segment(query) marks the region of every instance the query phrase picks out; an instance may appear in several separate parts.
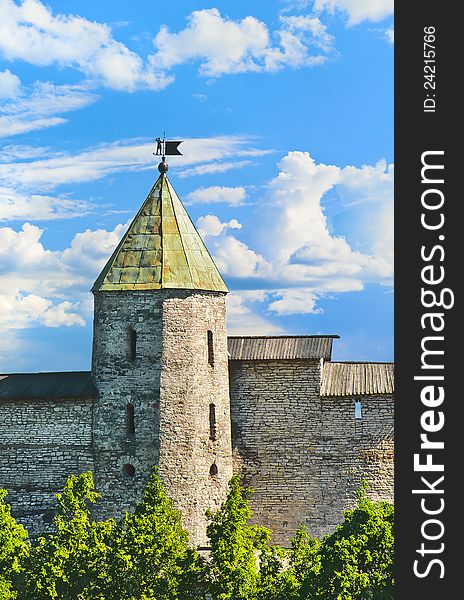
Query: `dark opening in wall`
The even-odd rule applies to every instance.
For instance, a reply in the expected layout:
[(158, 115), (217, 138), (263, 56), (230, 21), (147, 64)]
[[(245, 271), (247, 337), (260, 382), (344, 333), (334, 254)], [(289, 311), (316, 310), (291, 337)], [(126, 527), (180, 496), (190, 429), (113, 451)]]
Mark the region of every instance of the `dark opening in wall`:
[(218, 475), (218, 468), (216, 464), (217, 463), (213, 463), (210, 468), (210, 472), (209, 470), (210, 476), (214, 476), (213, 477)]
[(214, 366), (214, 349), (213, 332), (210, 330), (208, 330), (207, 333), (208, 356), (208, 362), (210, 366)]
[(135, 467), (131, 464), (124, 464), (123, 467), (123, 475), (128, 478), (133, 478), (135, 475)]
[(134, 435), (135, 433), (135, 426), (134, 409), (134, 405), (130, 403), (129, 402), (126, 406), (126, 433), (129, 435)]
[(217, 434), (216, 413), (216, 409), (215, 404), (211, 403), (209, 406), (209, 417), (210, 435), (210, 439), (214, 441), (216, 440)]
[(133, 327), (129, 328), (130, 350), (130, 359), (133, 363), (136, 359), (137, 345), (137, 333)]
[(362, 417), (362, 406), (361, 401), (357, 400), (356, 402), (355, 400), (355, 419), (361, 419)]

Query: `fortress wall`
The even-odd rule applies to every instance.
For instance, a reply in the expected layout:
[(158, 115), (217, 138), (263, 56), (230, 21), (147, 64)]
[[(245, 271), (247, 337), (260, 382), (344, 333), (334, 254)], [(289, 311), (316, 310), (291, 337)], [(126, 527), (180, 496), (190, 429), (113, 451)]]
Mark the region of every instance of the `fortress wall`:
[(251, 503), (254, 513), (254, 521), (271, 528), (275, 543), (287, 544), (297, 528), (303, 524), (308, 526), (310, 534), (320, 536), (331, 532), (341, 522), (343, 510), (354, 505), (356, 501), (355, 491), (364, 477), (371, 485), (373, 498), (393, 500), (393, 401), (391, 397), (362, 397), (362, 419), (354, 419), (354, 397), (321, 398), (319, 394), (321, 373), (319, 360), (285, 360), (281, 361), (230, 361), (231, 411), (235, 468), (242, 471), (246, 483), (256, 490)]
[(38, 533), (49, 529), (56, 504), (54, 494), (61, 491), (68, 476), (93, 469), (92, 430), (92, 398), (78, 398), (80, 399), (28, 400), (3, 400), (0, 404), (0, 487), (8, 490), (7, 502), (11, 504), (13, 515), (33, 532)]

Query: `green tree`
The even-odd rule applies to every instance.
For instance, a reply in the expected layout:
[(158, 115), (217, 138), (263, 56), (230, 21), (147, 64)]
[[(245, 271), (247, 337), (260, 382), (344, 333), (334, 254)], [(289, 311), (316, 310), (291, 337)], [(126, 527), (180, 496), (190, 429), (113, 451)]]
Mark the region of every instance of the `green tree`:
[(21, 598), (33, 600), (52, 599), (56, 598), (86, 600), (97, 598), (104, 598), (102, 590), (107, 584), (107, 579), (109, 572), (109, 544), (116, 526), (114, 521), (91, 522), (89, 517), (90, 505), (96, 502), (99, 495), (95, 491), (91, 471), (77, 476), (73, 475), (69, 477), (61, 494), (57, 494), (58, 513), (54, 521), (55, 532), (47, 537), (40, 537), (32, 547), (22, 583), (23, 589)]
[(289, 551), (278, 546), (267, 546), (261, 550), (259, 558), (259, 575), (257, 600), (294, 600), (298, 598), (293, 592), (293, 587), (289, 575), (288, 563), (289, 557)]
[(317, 578), (321, 568), (321, 561), (320, 550), (321, 542), (316, 538), (310, 536), (306, 528), (298, 529), (291, 541), (291, 549), (288, 556), (288, 568), (283, 572), (284, 586), (284, 593), (281, 598), (288, 598), (288, 600), (297, 600), (308, 597), (309, 589)]
[(257, 598), (259, 583), (258, 558), (261, 551), (265, 548), (270, 537), (270, 530), (256, 525), (250, 525), (251, 511), (248, 501), (252, 492), (241, 484), (240, 475), (234, 475), (229, 484), (229, 494), (217, 513), (213, 514), (209, 512), (210, 523), (207, 528), (207, 534), (210, 541), (211, 553), (209, 564), (209, 592), (214, 600), (253, 600)]
[[(143, 498), (132, 514), (126, 514), (121, 524), (118, 543), (114, 546), (119, 554), (119, 560), (115, 561), (119, 569), (114, 574), (115, 585), (113, 598), (123, 598), (127, 600), (186, 600), (203, 598), (201, 580), (203, 576), (204, 564), (195, 551), (188, 547), (188, 535), (182, 526), (180, 513), (174, 506), (172, 501), (168, 497), (155, 467), (150, 477), (144, 492)], [(120, 568), (121, 562), (125, 564), (124, 570)]]
[(393, 598), (393, 539), (393, 530), (394, 510), (392, 504), (385, 502), (373, 502), (366, 495), (366, 484), (358, 492), (358, 505), (352, 510), (346, 511), (344, 521), (335, 532), (322, 540), (320, 548), (320, 572), (311, 573), (306, 577), (302, 587), (302, 598), (314, 599), (318, 598), (340, 600), (389, 600)]
[(18, 524), (11, 514), (11, 509), (9, 505), (5, 503), (6, 491), (0, 489), (0, 597), (3, 600), (12, 600), (18, 597), (14, 589), (15, 587), (14, 583), (23, 569), (23, 563), (29, 552), (30, 547), (26, 530), (22, 525)]

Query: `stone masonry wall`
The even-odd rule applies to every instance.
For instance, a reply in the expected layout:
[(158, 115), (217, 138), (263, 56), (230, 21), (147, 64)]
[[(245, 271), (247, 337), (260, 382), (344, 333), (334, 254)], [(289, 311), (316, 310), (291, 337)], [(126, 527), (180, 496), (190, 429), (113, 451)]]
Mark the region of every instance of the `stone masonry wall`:
[[(176, 295), (165, 299), (163, 313), (163, 367), (161, 377), (160, 418), (160, 471), (168, 491), (182, 511), (184, 525), (190, 533), (191, 540), (201, 546), (207, 545), (205, 512), (208, 508), (217, 509), (226, 496), (232, 472), (232, 460), (226, 324), (225, 317), (225, 295), (221, 293), (205, 292), (184, 293), (177, 291)], [(208, 350), (208, 331), (211, 333), (210, 357)]]
[[(92, 374), (99, 393), (94, 421), (95, 467), (96, 486), (103, 497), (97, 505), (96, 515), (101, 518), (121, 516), (127, 510), (132, 509), (141, 497), (152, 466), (158, 464), (159, 456), (159, 388), (162, 347), (162, 294), (144, 291), (95, 292), (94, 327), (92, 365)], [(132, 405), (134, 413), (134, 434), (128, 430), (128, 405)], [(136, 332), (136, 351), (135, 360), (131, 360), (131, 328)]]
[(52, 519), (56, 508), (55, 493), (62, 491), (67, 476), (93, 470), (92, 429), (93, 398), (78, 398), (80, 399), (34, 400), (13, 400), (0, 402), (0, 487), (8, 490), (7, 502), (11, 504), (13, 515), (29, 529), (30, 533), (35, 534), (50, 530)]
[(353, 506), (356, 500), (355, 491), (364, 477), (370, 485), (370, 496), (376, 499), (393, 500), (393, 399), (389, 397), (362, 397), (362, 419), (355, 419), (354, 397), (321, 398), (319, 394), (321, 373), (319, 361), (303, 360), (279, 361), (230, 361), (231, 413), (235, 468), (243, 472), (245, 480), (255, 491), (251, 504), (254, 511), (254, 521), (271, 528), (275, 542), (286, 545), (298, 527), (305, 524), (312, 535), (320, 536), (330, 532), (341, 522), (343, 510)]
[[(190, 533), (192, 543), (204, 544), (206, 521), (204, 515), (206, 508), (217, 506), (224, 498), (228, 481), (232, 473), (224, 294), (220, 293), (167, 289), (151, 291), (102, 292), (95, 294), (93, 376), (100, 395), (95, 414), (95, 463), (97, 487), (103, 496), (98, 514), (103, 517), (116, 516), (133, 507), (140, 498), (152, 466), (158, 465), (168, 493), (175, 500), (183, 515), (184, 524)], [(135, 434), (128, 434), (126, 416), (128, 403), (134, 407)], [(209, 404), (215, 404), (216, 440), (210, 439)], [(136, 331), (137, 339), (135, 361), (130, 356), (130, 327)], [(214, 365), (209, 365), (207, 330), (213, 333)], [(217, 474), (209, 475), (213, 463), (217, 468)]]

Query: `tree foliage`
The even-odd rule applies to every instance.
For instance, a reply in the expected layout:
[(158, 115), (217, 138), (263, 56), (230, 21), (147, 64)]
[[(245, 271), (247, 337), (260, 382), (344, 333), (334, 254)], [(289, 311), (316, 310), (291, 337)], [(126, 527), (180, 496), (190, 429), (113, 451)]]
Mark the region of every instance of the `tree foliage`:
[(206, 559), (189, 545), (188, 536), (181, 523), (181, 515), (167, 495), (155, 468), (144, 491), (143, 498), (132, 513), (128, 513), (120, 520), (91, 520), (91, 510), (98, 498), (91, 472), (69, 477), (62, 493), (57, 495), (57, 515), (54, 521), (54, 533), (30, 541), (24, 527), (16, 522), (4, 500), (6, 492), (0, 490), (0, 599), (8, 600), (257, 600), (391, 600), (393, 596), (393, 506), (385, 502), (373, 502), (367, 498), (365, 485), (359, 490), (357, 507), (345, 512), (344, 521), (333, 533), (318, 541), (304, 529), (297, 530), (289, 548), (269, 545), (271, 532), (266, 528), (251, 524), (250, 490), (243, 486), (238, 475), (232, 477), (228, 496), (218, 511), (208, 515), (210, 522), (207, 529), (211, 550)]
[(28, 555), (29, 550), (28, 535), (26, 529), (21, 525), (17, 523), (11, 515), (11, 510), (9, 505), (5, 503), (5, 498), (7, 494), (6, 490), (0, 490), (0, 597), (4, 600), (12, 600), (18, 597), (13, 588), (13, 583), (20, 575), (23, 570), (25, 561)]
[(344, 521), (333, 534), (326, 537), (321, 544), (321, 568), (313, 588), (313, 598), (336, 598), (340, 600), (349, 600), (356, 597), (365, 600), (388, 600), (393, 598), (393, 573), (394, 551), (393, 523), (394, 513), (392, 504), (385, 502), (373, 502), (366, 496), (366, 485), (358, 491), (358, 505), (352, 510), (346, 511)]
[(250, 525), (251, 511), (248, 501), (252, 491), (244, 487), (241, 483), (239, 475), (234, 475), (229, 484), (229, 494), (219, 510), (216, 514), (208, 513), (211, 520), (207, 528), (207, 534), (210, 541), (211, 551), (211, 559), (209, 565), (210, 594), (214, 600), (252, 600), (256, 598), (258, 590), (259, 573), (257, 559), (259, 552), (264, 549), (270, 537), (270, 530), (256, 525)]

